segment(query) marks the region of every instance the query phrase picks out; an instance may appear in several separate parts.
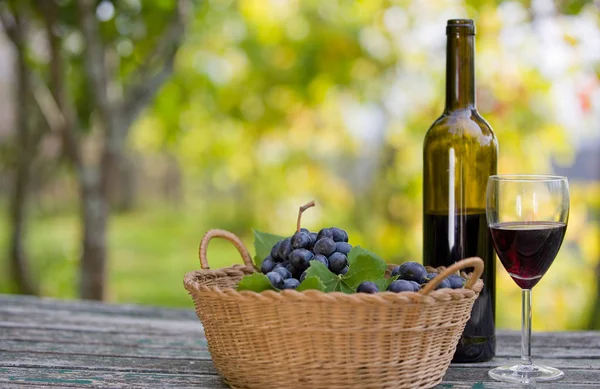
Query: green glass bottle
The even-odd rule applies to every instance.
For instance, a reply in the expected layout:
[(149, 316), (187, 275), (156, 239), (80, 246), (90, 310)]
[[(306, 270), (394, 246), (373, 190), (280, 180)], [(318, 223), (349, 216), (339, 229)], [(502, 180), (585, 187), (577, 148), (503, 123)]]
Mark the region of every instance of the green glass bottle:
[(472, 20), (464, 19), (449, 20), (447, 25), (446, 104), (443, 114), (435, 121), (426, 134), (424, 145), (423, 221), (424, 225), (424, 264), (435, 267), (448, 266), (461, 259), (474, 256), (480, 256), (485, 261), (484, 289), (475, 303), (469, 320), (458, 345), (452, 362), (479, 362), (491, 360), (495, 353), (495, 256), (486, 220), (485, 205), (487, 178), (497, 172), (498, 143), (491, 127), (477, 112), (475, 96), (474, 55), (475, 26)]

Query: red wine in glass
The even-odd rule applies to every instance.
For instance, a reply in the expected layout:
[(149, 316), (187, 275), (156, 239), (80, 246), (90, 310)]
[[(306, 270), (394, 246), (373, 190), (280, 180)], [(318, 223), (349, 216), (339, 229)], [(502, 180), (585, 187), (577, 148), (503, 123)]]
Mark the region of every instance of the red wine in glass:
[(566, 224), (558, 222), (507, 222), (494, 224), (490, 226), (494, 246), (499, 257), (505, 268), (514, 281), (523, 289), (530, 289), (536, 285), (552, 264), (561, 246), (566, 230)]

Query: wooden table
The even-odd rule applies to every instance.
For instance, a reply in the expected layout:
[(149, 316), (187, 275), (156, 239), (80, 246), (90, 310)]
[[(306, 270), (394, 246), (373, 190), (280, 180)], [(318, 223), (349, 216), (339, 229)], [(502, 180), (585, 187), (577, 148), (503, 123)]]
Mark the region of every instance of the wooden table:
[[(128, 305), (113, 305), (93, 302), (65, 301), (18, 296), (0, 295), (0, 388), (30, 387), (34, 389), (48, 387), (129, 387), (227, 388), (213, 367), (201, 326), (192, 309), (180, 310)], [(533, 339), (533, 359), (562, 369), (567, 376), (558, 383), (537, 386), (543, 388), (600, 388), (600, 332), (566, 332), (562, 333), (535, 333)], [(519, 359), (519, 333), (499, 331), (497, 357), (488, 363), (451, 366), (439, 388), (461, 389), (466, 388), (516, 388), (520, 386), (493, 382), (486, 374), (491, 367)]]

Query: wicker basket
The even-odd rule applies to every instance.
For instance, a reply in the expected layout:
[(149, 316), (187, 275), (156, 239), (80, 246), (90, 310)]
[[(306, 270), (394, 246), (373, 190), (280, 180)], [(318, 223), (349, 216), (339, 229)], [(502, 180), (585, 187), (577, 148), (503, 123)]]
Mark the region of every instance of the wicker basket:
[[(200, 259), (202, 269), (185, 274), (184, 284), (194, 301), (197, 314), (203, 325), (214, 365), (230, 386), (237, 389), (273, 389), (430, 388), (440, 383), (448, 367), (475, 300), (484, 283), (479, 279), (483, 270), (483, 261), (478, 258), (465, 259), (446, 269), (440, 268), (440, 275), (427, 284), (420, 292), (361, 294), (325, 293), (318, 291), (297, 292), (293, 290), (256, 292), (234, 290), (242, 276), (256, 272), (248, 251), (236, 236), (226, 231), (212, 229), (204, 237), (200, 246)], [(217, 270), (209, 270), (206, 255), (207, 243), (215, 237), (225, 238), (234, 244), (244, 259), (245, 266), (237, 265)], [(468, 266), (475, 269), (464, 289), (433, 289), (446, 276)]]

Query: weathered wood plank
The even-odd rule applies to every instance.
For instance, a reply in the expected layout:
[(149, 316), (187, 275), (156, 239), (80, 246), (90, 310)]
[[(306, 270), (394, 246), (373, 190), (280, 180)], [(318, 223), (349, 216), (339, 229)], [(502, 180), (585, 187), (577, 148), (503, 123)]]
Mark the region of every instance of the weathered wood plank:
[(98, 315), (91, 313), (84, 313), (76, 314), (58, 310), (52, 311), (47, 311), (33, 312), (23, 308), (15, 307), (2, 307), (0, 310), (0, 321), (5, 327), (7, 322), (13, 326), (26, 325), (30, 327), (42, 325), (51, 326), (58, 326), (62, 325), (73, 326), (78, 326), (115, 332), (132, 333), (189, 333), (193, 334), (202, 332), (202, 327), (201, 323), (198, 319), (192, 320), (179, 320), (146, 318), (142, 319), (133, 317), (121, 316), (110, 316)]
[[(534, 362), (551, 365), (550, 366), (562, 369), (567, 368), (574, 368), (596, 370), (600, 370), (600, 360), (595, 358), (555, 358), (544, 356), (546, 357), (534, 359)], [(520, 357), (494, 357), (491, 361), (474, 364), (451, 364), (451, 369), (471, 369), (473, 366), (490, 369), (499, 366), (514, 365), (520, 361)]]
[(2, 321), (0, 318), (0, 328), (26, 328), (52, 330), (66, 330), (76, 332), (87, 332), (113, 334), (135, 334), (155, 336), (203, 336), (203, 332), (202, 327), (198, 327), (196, 330), (182, 331), (171, 330), (170, 328), (155, 328), (158, 326), (146, 326), (142, 323), (132, 328), (131, 326), (125, 327), (119, 324), (103, 323), (100, 325), (94, 323), (86, 324), (64, 324), (48, 322), (48, 323)]
[(56, 310), (67, 311), (75, 313), (86, 313), (102, 314), (108, 316), (112, 315), (145, 318), (159, 318), (179, 320), (196, 320), (196, 316), (193, 310), (193, 304), (190, 297), (190, 304), (188, 309), (166, 308), (151, 306), (146, 306), (127, 304), (114, 304), (85, 300), (61, 300), (43, 297), (42, 298), (29, 296), (0, 294), (0, 307), (26, 307), (32, 311), (47, 310)]
[(435, 389), (533, 389), (537, 388), (544, 389), (598, 389), (598, 384), (596, 383), (580, 384), (566, 383), (559, 381), (560, 382), (531, 385), (522, 385), (522, 386), (513, 384), (493, 381), (487, 381), (483, 382), (481, 381), (470, 383), (450, 381), (444, 381), (443, 383), (435, 387)]
[(203, 376), (199, 375), (126, 372), (110, 372), (70, 369), (38, 369), (24, 368), (2, 367), (0, 371), (0, 383), (19, 383), (29, 385), (33, 383), (46, 384), (77, 385), (85, 387), (109, 387), (113, 388), (137, 386), (150, 387), (185, 387), (203, 389), (224, 389), (228, 388), (218, 376), (210, 375)]
[[(488, 377), (489, 368), (485, 367), (473, 367), (469, 369), (456, 369), (452, 368), (447, 371), (443, 381), (452, 382), (470, 382), (474, 383), (479, 382), (497, 382)], [(564, 384), (570, 383), (575, 384), (600, 384), (600, 370), (574, 369), (563, 369), (565, 376), (560, 382), (560, 384)], [(554, 383), (555, 387), (559, 384)]]
[(62, 343), (73, 343), (93, 345), (112, 345), (135, 346), (143, 346), (149, 348), (162, 348), (166, 347), (179, 348), (189, 348), (206, 347), (206, 341), (204, 337), (201, 333), (195, 335), (185, 334), (155, 334), (123, 333), (114, 333), (87, 331), (78, 331), (62, 329), (31, 328), (13, 327), (0, 327), (0, 342), (3, 340), (13, 340)]
[[(66, 388), (75, 388), (90, 387), (88, 386), (75, 385), (67, 384), (40, 384), (28, 382), (26, 387), (32, 387), (36, 389), (45, 389)], [(25, 385), (21, 384), (11, 384), (6, 382), (2, 384), (2, 389), (23, 389)]]
[(44, 369), (51, 368), (65, 368), (110, 371), (135, 372), (174, 374), (187, 374), (218, 375), (211, 360), (158, 358), (138, 357), (112, 356), (80, 355), (74, 354), (67, 355), (42, 352), (0, 352), (0, 367), (23, 367)]
[(116, 356), (135, 357), (149, 357), (162, 358), (185, 359), (209, 359), (210, 355), (206, 348), (200, 348), (195, 349), (187, 348), (146, 348), (142, 346), (94, 345), (71, 343), (61, 343), (26, 341), (3, 340), (0, 343), (0, 351), (11, 352), (33, 352), (37, 351), (68, 355), (67, 354)]

